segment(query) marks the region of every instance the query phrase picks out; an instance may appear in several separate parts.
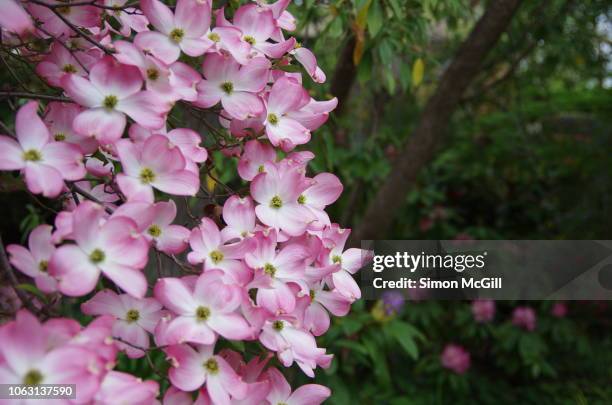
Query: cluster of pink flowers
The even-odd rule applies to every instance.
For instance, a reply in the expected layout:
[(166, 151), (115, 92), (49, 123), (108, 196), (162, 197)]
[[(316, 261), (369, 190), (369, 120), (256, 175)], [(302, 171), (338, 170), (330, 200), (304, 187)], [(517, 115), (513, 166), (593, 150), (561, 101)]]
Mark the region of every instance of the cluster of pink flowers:
[[(61, 91), (65, 97), (47, 103), (40, 113), (36, 100), (22, 106), (16, 116), (15, 135), (0, 135), (0, 170), (20, 171), (30, 192), (64, 200), (64, 210), (56, 216), (54, 225), (40, 225), (30, 233), (28, 246), (7, 246), (12, 266), (33, 279), (40, 292), (76, 297), (89, 296), (81, 311), (96, 318), (85, 330), (69, 319), (51, 319), (42, 325), (28, 312), (20, 312), (16, 320), (1, 327), (0, 370), (2, 382), (77, 383), (78, 402), (117, 403), (129, 393), (129, 403), (151, 403), (158, 394), (158, 385), (113, 370), (118, 349), (132, 358), (142, 358), (153, 342), (167, 354), (170, 386), (163, 403), (191, 404), (197, 390), (197, 403), (257, 403), (318, 404), (330, 395), (328, 388), (311, 384), (292, 391), (280, 371), (266, 364), (273, 354), (285, 368), (295, 364), (310, 378), (317, 367), (328, 367), (333, 356), (318, 346), (315, 337), (328, 331), (331, 315), (344, 316), (361, 293), (353, 277), (367, 256), (359, 249), (344, 249), (350, 231), (332, 223), (325, 211), (343, 192), (339, 179), (328, 172), (309, 177), (306, 167), (314, 154), (293, 148), (308, 143), (312, 133), (326, 121), (338, 100), (315, 101), (302, 86), (302, 75), (286, 67), (300, 63), (310, 79), (318, 83), (326, 80), (312, 53), (283, 32), (295, 30), (296, 21), (286, 9), (290, 1), (247, 3), (233, 12), (212, 8), (212, 0), (179, 0), (172, 9), (158, 0), (141, 0), (138, 8), (121, 0), (101, 0), (94, 3), (5, 0), (0, 18), (3, 41), (13, 41), (16, 51), (36, 63), (36, 72), (51, 86)], [(208, 192), (199, 180), (209, 173), (211, 150), (221, 151), (228, 159), (237, 158), (238, 176), (249, 185), (245, 192), (233, 193), (222, 204), (222, 221), (203, 217), (189, 227), (175, 223), (177, 196), (192, 197)], [(200, 145), (203, 137), (191, 129), (170, 127), (169, 113), (179, 103), (190, 109), (218, 116), (218, 131), (224, 134), (208, 151)], [(245, 363), (239, 353), (217, 349), (220, 339), (260, 342), (267, 352)], [(143, 272), (153, 253), (173, 259), (181, 276), (160, 278)], [(28, 43), (48, 44), (47, 52), (34, 52)]]
[(512, 323), (515, 325), (528, 331), (535, 331), (537, 319), (535, 311), (530, 307), (525, 306), (521, 306), (514, 309), (512, 316)]
[(473, 301), (471, 305), (471, 310), (475, 321), (480, 323), (484, 323), (492, 321), (495, 315), (496, 308), (495, 303), (493, 300), (482, 299)]
[(463, 374), (469, 370), (471, 363), (471, 358), (470, 353), (465, 350), (462, 346), (455, 344), (450, 343), (446, 345), (441, 355), (440, 356), (440, 360), (443, 367), (448, 369), (452, 371), (457, 374)]

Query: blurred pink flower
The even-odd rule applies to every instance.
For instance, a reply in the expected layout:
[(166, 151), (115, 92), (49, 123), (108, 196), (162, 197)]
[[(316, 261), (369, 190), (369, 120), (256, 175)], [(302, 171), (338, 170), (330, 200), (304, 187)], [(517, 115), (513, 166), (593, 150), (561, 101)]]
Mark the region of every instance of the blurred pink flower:
[(444, 349), (440, 357), (441, 362), (442, 366), (458, 374), (464, 374), (470, 367), (471, 362), (470, 355), (462, 346), (454, 344), (447, 344)]
[(475, 320), (477, 322), (485, 323), (493, 320), (495, 313), (496, 308), (494, 300), (474, 300), (471, 305), (471, 310)]
[(528, 331), (533, 331), (536, 327), (536, 320), (537, 320), (535, 311), (529, 307), (516, 307), (512, 315), (512, 323), (517, 326), (522, 328)]

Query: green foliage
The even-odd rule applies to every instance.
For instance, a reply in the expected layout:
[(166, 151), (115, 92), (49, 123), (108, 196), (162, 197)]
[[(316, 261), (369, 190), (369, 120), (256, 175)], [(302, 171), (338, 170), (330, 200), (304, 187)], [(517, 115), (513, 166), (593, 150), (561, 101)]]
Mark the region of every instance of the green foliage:
[[(404, 205), (386, 239), (450, 239), (464, 234), (477, 239), (607, 239), (612, 225), (608, 209), (611, 205), (612, 96), (609, 84), (610, 51), (605, 51), (606, 27), (610, 25), (609, 3), (597, 0), (581, 1), (524, 1), (511, 26), (482, 65), (482, 72), (471, 86), (449, 126), (446, 142), (406, 197)], [(396, 317), (386, 317), (379, 302), (359, 302), (347, 317), (335, 320), (331, 330), (318, 340), (337, 355), (330, 370), (317, 376), (316, 380), (333, 388), (332, 404), (529, 403), (608, 403), (612, 398), (611, 340), (604, 331), (610, 308), (600, 309), (597, 303), (571, 303), (569, 316), (561, 320), (550, 315), (551, 303), (532, 303), (538, 314), (538, 327), (531, 333), (510, 324), (512, 310), (519, 303), (499, 302), (494, 323), (476, 324), (467, 303), (411, 302)], [(330, 115), (331, 123), (317, 133), (311, 146), (317, 157), (312, 165), (313, 171), (331, 171), (339, 175), (346, 188), (340, 201), (330, 208), (330, 217), (347, 227), (354, 227), (377, 189), (392, 170), (393, 161), (413, 157), (401, 148), (416, 124), (428, 97), (435, 91), (437, 79), (486, 6), (486, 1), (334, 0), (322, 4), (309, 0), (291, 9), (302, 22), (300, 41), (313, 49), (330, 82), (346, 38), (354, 34), (363, 49), (356, 68), (356, 80), (341, 116)], [(472, 355), (472, 368), (463, 376), (441, 368), (439, 356), (445, 344), (451, 342), (463, 345)], [(422, 82), (417, 86), (421, 73), (415, 71), (415, 61), (423, 60)], [(330, 97), (321, 90), (314, 97)], [(295, 381), (306, 383), (298, 374)]]

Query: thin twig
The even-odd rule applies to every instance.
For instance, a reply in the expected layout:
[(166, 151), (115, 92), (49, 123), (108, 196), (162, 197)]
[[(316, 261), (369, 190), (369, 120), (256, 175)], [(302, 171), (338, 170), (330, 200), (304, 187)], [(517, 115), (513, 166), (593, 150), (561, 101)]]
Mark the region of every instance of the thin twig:
[[(81, 30), (67, 19), (59, 10), (58, 12), (58, 7), (55, 7), (42, 1), (36, 0), (28, 0), (33, 3), (47, 8), (53, 12), (61, 21), (68, 26), (79, 36), (83, 38), (109, 55), (113, 55), (111, 51), (93, 38)], [(68, 4), (62, 4), (61, 7), (66, 7)]]
[(48, 95), (32, 93), (24, 92), (0, 91), (0, 98), (4, 97), (5, 98), (12, 97), (33, 99), (37, 99), (55, 101), (68, 102), (73, 103), (74, 101), (68, 98), (59, 96)]
[(30, 299), (22, 290), (17, 287), (19, 283), (11, 266), (5, 251), (4, 246), (1, 235), (0, 236), (0, 267), (7, 275), (12, 287), (24, 306), (31, 312), (34, 313), (38, 312), (32, 303)]
[[(84, 190), (78, 186), (74, 183), (65, 182), (69, 189), (74, 193), (80, 194), (82, 196), (100, 205), (104, 208), (107, 213), (112, 214), (114, 211), (103, 202), (88, 192)], [(75, 202), (78, 206), (78, 200), (75, 197)]]

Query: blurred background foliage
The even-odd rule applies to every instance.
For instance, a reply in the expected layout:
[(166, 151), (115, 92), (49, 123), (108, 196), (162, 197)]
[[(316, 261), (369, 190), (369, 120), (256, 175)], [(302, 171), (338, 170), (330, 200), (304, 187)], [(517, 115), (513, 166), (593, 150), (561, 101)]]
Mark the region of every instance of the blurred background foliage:
[[(432, 162), (419, 175), (416, 185), (404, 196), (399, 189), (397, 197), (405, 200), (391, 230), (380, 239), (609, 239), (612, 222), (612, 133), (611, 50), (612, 27), (610, 2), (603, 1), (524, 1), (506, 32), (485, 61), (448, 126), (448, 138)], [(383, 303), (359, 302), (348, 317), (336, 320), (331, 330), (320, 341), (337, 355), (331, 370), (318, 374), (317, 381), (330, 385), (335, 393), (329, 402), (339, 404), (359, 403), (418, 404), (445, 403), (609, 403), (612, 399), (612, 340), (609, 333), (612, 310), (606, 303), (570, 302), (567, 316), (559, 319), (551, 314), (552, 303), (498, 302), (494, 321), (486, 324), (475, 323), (469, 303), (408, 301), (399, 312), (386, 311)], [(366, 0), (317, 2), (305, 0), (291, 8), (300, 22), (298, 39), (313, 49), (328, 78), (326, 86), (310, 86), (316, 97), (328, 97), (349, 80), (350, 91), (328, 124), (313, 136), (314, 171), (328, 170), (340, 176), (345, 188), (342, 198), (331, 208), (330, 216), (345, 227), (358, 227), (363, 212), (390, 171), (395, 160), (412, 158), (401, 151), (442, 73), (488, 3), (463, 0)], [(471, 368), (461, 376), (441, 367), (440, 354), (447, 343), (457, 343), (471, 353)], [(510, 323), (516, 305), (530, 305), (537, 311), (537, 328), (531, 333)], [(354, 78), (334, 74), (346, 60), (355, 66)]]
[[(489, 56), (448, 124), (448, 137), (432, 163), (422, 170), (414, 187), (406, 195), (397, 190), (404, 207), (394, 214), (393, 228), (380, 239), (609, 239), (612, 222), (612, 158), (612, 76), (612, 14), (609, 0), (530, 0), (524, 2)], [(609, 334), (612, 311), (607, 303), (571, 302), (566, 317), (553, 317), (550, 302), (538, 303), (498, 302), (494, 321), (484, 324), (475, 322), (468, 303), (411, 301), (392, 308), (382, 302), (358, 301), (349, 316), (334, 321), (331, 330), (318, 341), (337, 356), (329, 370), (319, 372), (315, 381), (332, 387), (331, 404), (530, 403), (610, 403), (612, 399), (612, 339)], [(488, 4), (477, 0), (297, 0), (289, 7), (300, 23), (295, 34), (301, 44), (313, 50), (328, 78), (325, 86), (315, 85), (305, 75), (304, 84), (318, 100), (338, 96), (341, 104), (325, 126), (315, 133), (308, 148), (316, 153), (311, 172), (329, 171), (338, 175), (346, 188), (340, 200), (329, 209), (331, 218), (348, 229), (358, 226), (364, 211), (397, 160), (413, 158), (401, 150), (445, 68)], [(24, 241), (30, 229), (54, 217), (48, 203), (27, 194), (14, 179), (4, 176), (0, 185), (1, 228), (6, 243)], [(471, 367), (464, 375), (442, 368), (439, 357), (446, 343), (461, 344), (471, 355)], [(119, 368), (158, 380), (154, 369), (167, 367), (160, 352), (154, 352), (147, 363), (123, 359)], [(516, 305), (529, 305), (537, 310), (537, 328), (526, 332), (510, 322)], [(216, 152), (215, 171), (221, 181), (237, 189), (243, 187), (234, 170), (235, 164)], [(4, 123), (12, 122), (15, 106), (3, 100), (0, 117)], [(62, 312), (80, 319), (77, 301), (67, 303)], [(298, 370), (289, 370), (293, 384), (309, 382)], [(12, 77), (2, 68), (2, 82), (8, 87)], [(236, 8), (239, 2), (229, 1), (228, 9)], [(209, 181), (207, 187), (214, 189), (215, 181)]]

